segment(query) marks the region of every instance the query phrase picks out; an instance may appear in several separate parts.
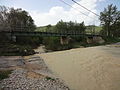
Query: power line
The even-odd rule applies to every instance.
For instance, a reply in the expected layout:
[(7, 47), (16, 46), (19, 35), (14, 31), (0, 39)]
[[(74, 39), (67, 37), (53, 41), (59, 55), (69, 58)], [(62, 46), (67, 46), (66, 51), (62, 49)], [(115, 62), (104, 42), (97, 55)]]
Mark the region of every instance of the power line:
[[(86, 16), (95, 20), (95, 19), (82, 12), (76, 8), (73, 7), (73, 6), (62, 0), (60, 0), (60, 1), (69, 6), (78, 11), (82, 14)], [(97, 20), (96, 19), (96, 21), (97, 21)]]
[(90, 10), (84, 6), (80, 4), (74, 0), (72, 0), (72, 1), (83, 8), (97, 16), (100, 16), (94, 12)]

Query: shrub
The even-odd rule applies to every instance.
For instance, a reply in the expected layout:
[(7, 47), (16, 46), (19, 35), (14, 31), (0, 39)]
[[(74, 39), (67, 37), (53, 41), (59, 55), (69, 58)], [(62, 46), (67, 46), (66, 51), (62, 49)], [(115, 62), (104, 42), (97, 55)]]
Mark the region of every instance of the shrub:
[(46, 76), (46, 80), (50, 80), (54, 81), (56, 80), (50, 77)]
[(57, 49), (58, 51), (61, 46), (60, 42), (60, 38), (56, 37), (45, 37), (43, 40), (44, 45), (45, 43), (46, 49), (56, 51)]
[(33, 48), (37, 48), (35, 47), (39, 46), (40, 43), (41, 45), (43, 41), (42, 37), (17, 37), (17, 44), (22, 45), (28, 45), (32, 47)]
[(43, 42), (47, 50), (51, 50), (55, 51), (64, 50), (71, 49), (73, 47), (73, 43), (72, 45), (71, 43), (62, 45), (60, 42), (60, 37), (46, 37), (42, 40), (45, 42)]
[(11, 74), (12, 70), (1, 70), (0, 73), (0, 80), (4, 79), (9, 77), (9, 74)]
[(19, 46), (19, 53), (18, 51), (19, 55), (21, 55), (23, 56), (35, 54), (35, 52), (29, 45), (25, 45), (23, 46)]

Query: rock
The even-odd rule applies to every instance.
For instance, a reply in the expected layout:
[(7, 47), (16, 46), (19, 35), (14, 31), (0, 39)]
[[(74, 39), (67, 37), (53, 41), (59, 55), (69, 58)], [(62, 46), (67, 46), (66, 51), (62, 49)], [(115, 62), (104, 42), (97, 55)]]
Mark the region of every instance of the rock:
[[(28, 60), (28, 61), (33, 62), (37, 60), (38, 61), (37, 64), (39, 64), (42, 68), (38, 71), (40, 71), (38, 74), (37, 71), (36, 70), (31, 71), (32, 72), (36, 74), (36, 73), (39, 75), (41, 73), (42, 73), (40, 77), (38, 78), (28, 78), (27, 76), (28, 72), (30, 72), (27, 68), (23, 68), (17, 69), (15, 70), (11, 73), (9, 78), (5, 79), (0, 82), (1, 88), (3, 88), (3, 90), (68, 90), (68, 87), (64, 85), (64, 83), (59, 80), (59, 78), (50, 77), (49, 75), (52, 74), (53, 74), (48, 68), (44, 62), (44, 60), (39, 57), (33, 57)], [(47, 75), (52, 79), (48, 80), (47, 81), (46, 77), (45, 75), (44, 77), (44, 72), (46, 76)], [(26, 62), (28, 63), (30, 62)], [(36, 71), (35, 73), (34, 71)], [(52, 80), (53, 79), (55, 80)]]

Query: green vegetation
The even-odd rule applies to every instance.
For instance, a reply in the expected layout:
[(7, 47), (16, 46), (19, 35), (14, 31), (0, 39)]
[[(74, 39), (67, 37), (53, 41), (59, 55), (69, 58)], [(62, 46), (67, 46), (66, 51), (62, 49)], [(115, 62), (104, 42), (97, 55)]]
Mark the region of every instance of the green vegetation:
[[(92, 25), (86, 26), (85, 27), (84, 22), (79, 23), (70, 21), (68, 22), (60, 21), (55, 25), (54, 26), (50, 25), (45, 26), (36, 28), (36, 27), (32, 18), (28, 13), (27, 11), (21, 9), (7, 8), (4, 6), (0, 6), (0, 31), (6, 31), (4, 30), (13, 31), (35, 31), (48, 32), (65, 33), (69, 33), (94, 34), (101, 34), (106, 42), (106, 43), (103, 44), (116, 42), (120, 41), (119, 39), (120, 35), (120, 11), (118, 11), (116, 6), (110, 5), (104, 10), (104, 11), (100, 13), (101, 26), (96, 26)], [(26, 55), (30, 55), (35, 53), (33, 49), (39, 46), (39, 44), (44, 44), (47, 50), (50, 50), (54, 51), (63, 50), (80, 47), (82, 46), (86, 47), (90, 46), (94, 46), (101, 45), (101, 44), (96, 43), (88, 44), (86, 41), (86, 37), (84, 36), (78, 37), (64, 37), (70, 39), (67, 44), (62, 44), (61, 42), (61, 38), (59, 37), (19, 37), (15, 38), (18, 40), (15, 42), (11, 41), (11, 37), (8, 35), (6, 35), (0, 34), (0, 55), (22, 55), (22, 56)]]
[(57, 51), (62, 50), (71, 49), (73, 47), (71, 43), (62, 45), (60, 42), (60, 37), (45, 37), (43, 40), (43, 44), (44, 44), (47, 50)]
[(85, 28), (84, 22), (80, 23), (69, 21), (71, 22), (63, 22), (62, 20), (60, 21), (55, 25), (54, 26), (48, 25), (43, 27), (39, 27), (35, 30), (37, 31), (41, 31), (45, 32), (43, 31), (52, 32), (65, 33), (76, 33), (74, 32), (79, 33), (85, 33), (86, 26)]
[(0, 31), (5, 31), (3, 30), (12, 31), (34, 31), (36, 27), (32, 18), (28, 13), (27, 11), (23, 10), (20, 8), (16, 9), (12, 8), (8, 8), (4, 6), (0, 6)]
[[(86, 28), (84, 24), (84, 22), (80, 23), (69, 21), (71, 22), (63, 22), (62, 20), (60, 21), (54, 26), (49, 25), (45, 27), (39, 28), (38, 29), (38, 30), (42, 30), (42, 28), (47, 31), (50, 32), (66, 33), (74, 33), (72, 32), (76, 33), (74, 32), (79, 33), (83, 33), (81, 34), (85, 33), (85, 28)], [(44, 37), (43, 40), (43, 44), (45, 45), (46, 49), (56, 51), (61, 50), (65, 50), (69, 49), (74, 48), (74, 46), (73, 42), (80, 42), (82, 39), (82, 41), (84, 40), (80, 37), (72, 37), (72, 40), (69, 41), (69, 44), (61, 44), (60, 41), (60, 37)]]
[(55, 81), (56, 80), (50, 77), (46, 76), (46, 79), (49, 80)]
[[(20, 9), (8, 8), (4, 6), (0, 6), (0, 31), (7, 31), (5, 30), (10, 31), (33, 31), (37, 28), (36, 27), (32, 18), (28, 13), (27, 11)], [(39, 45), (41, 41), (40, 37), (17, 37), (17, 42), (13, 42), (10, 35), (6, 35), (2, 33), (0, 33), (0, 56), (5, 55), (5, 56), (18, 55), (22, 55), (22, 56), (26, 55), (30, 55), (35, 53), (33, 49), (34, 48), (35, 48)]]
[(37, 28), (35, 31), (46, 32), (50, 32), (55, 31), (55, 26), (49, 25), (46, 26), (38, 27)]
[(19, 55), (23, 56), (28, 55), (35, 54), (34, 50), (28, 45), (29, 46), (25, 45), (19, 45), (9, 42), (6, 43), (6, 41), (3, 46), (3, 42), (0, 46), (0, 56), (19, 56)]
[(9, 74), (11, 74), (12, 70), (0, 70), (0, 80), (4, 79), (9, 77)]
[(120, 42), (120, 38), (116, 37), (112, 37), (106, 38), (108, 37), (103, 37), (103, 38), (106, 42), (106, 44), (108, 44)]
[(112, 38), (116, 37), (120, 37), (120, 11), (118, 11), (117, 7), (112, 5), (113, 4), (109, 5), (108, 6), (108, 7), (104, 9), (104, 11), (100, 13), (100, 17), (101, 23), (103, 30), (102, 29), (101, 34), (107, 36), (109, 38), (110, 37), (114, 37)]
[(85, 32), (89, 34), (91, 33), (94, 34), (99, 34), (101, 32), (102, 28), (103, 27), (99, 26), (89, 25), (90, 26), (86, 26), (86, 28)]
[(36, 30), (37, 31), (45, 32), (47, 29), (47, 27), (45, 26), (41, 27), (37, 27)]
[(100, 26), (95, 26), (95, 29), (98, 34), (102, 29), (102, 27)]

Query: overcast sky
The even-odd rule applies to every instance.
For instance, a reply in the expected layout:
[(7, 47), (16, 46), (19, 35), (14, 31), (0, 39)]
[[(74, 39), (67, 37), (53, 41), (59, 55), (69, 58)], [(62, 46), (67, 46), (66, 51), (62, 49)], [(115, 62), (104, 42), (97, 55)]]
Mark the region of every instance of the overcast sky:
[[(94, 24), (99, 25), (99, 22), (98, 17), (91, 13), (79, 6), (75, 4), (70, 0), (63, 0), (73, 6), (73, 7), (77, 9), (74, 9), (66, 5), (59, 0), (0, 0), (0, 5), (4, 5), (8, 7), (21, 8), (29, 12), (29, 13), (32, 17), (34, 20), (36, 25), (39, 26), (44, 26), (50, 24), (54, 25), (55, 24), (62, 19), (64, 21), (75, 21), (80, 22), (84, 21), (86, 25), (90, 25)], [(98, 14), (102, 11), (103, 11), (106, 6), (107, 8), (107, 5), (112, 3), (112, 4), (117, 6), (119, 11), (120, 9), (120, 0), (76, 0), (76, 1), (90, 10), (91, 10), (96, 13)], [(80, 12), (84, 12), (83, 13), (88, 15), (88, 17), (80, 13)]]

